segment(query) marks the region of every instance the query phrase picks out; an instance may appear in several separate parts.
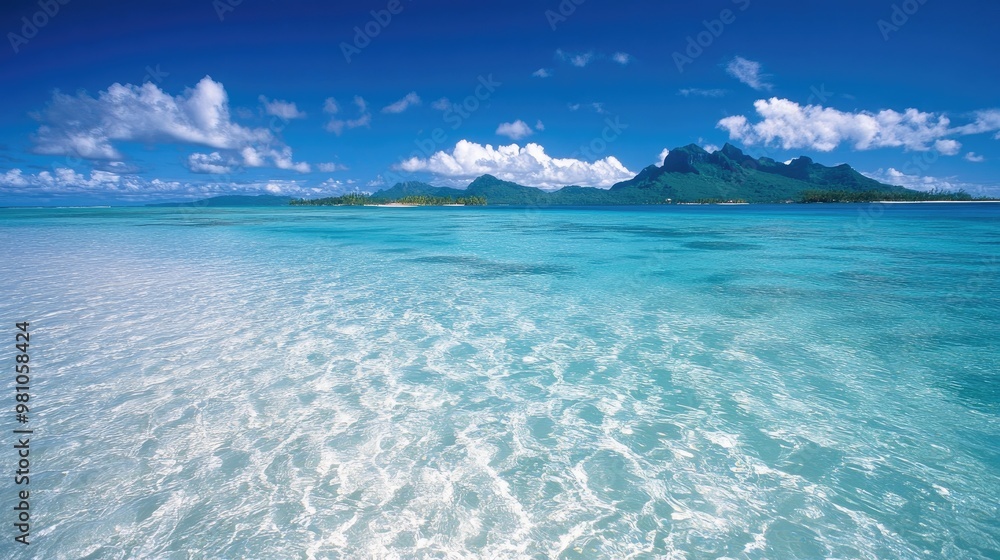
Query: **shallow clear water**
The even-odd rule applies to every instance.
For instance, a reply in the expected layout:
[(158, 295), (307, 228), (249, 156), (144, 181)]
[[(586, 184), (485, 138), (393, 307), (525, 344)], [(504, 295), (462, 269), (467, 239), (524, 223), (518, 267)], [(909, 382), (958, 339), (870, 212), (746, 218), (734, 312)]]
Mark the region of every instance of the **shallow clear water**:
[[(1000, 558), (1000, 206), (972, 205), (675, 207), (632, 209), (410, 208), (123, 209), (0, 210), (1, 318), (12, 339), (14, 321), (32, 321), (32, 462), (33, 558)], [(8, 510), (0, 556), (16, 554)], [(14, 457), (7, 442), (0, 463), (12, 473)], [(13, 343), (0, 349), (0, 360), (12, 364)]]

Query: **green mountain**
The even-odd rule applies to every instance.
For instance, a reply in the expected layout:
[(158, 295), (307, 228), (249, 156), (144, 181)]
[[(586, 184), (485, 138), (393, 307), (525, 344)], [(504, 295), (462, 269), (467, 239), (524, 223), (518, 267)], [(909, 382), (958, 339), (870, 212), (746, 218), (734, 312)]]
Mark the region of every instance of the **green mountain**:
[(491, 175), (484, 175), (471, 182), (466, 191), (470, 195), (486, 197), (487, 203), (525, 205), (550, 204), (553, 194), (537, 188), (524, 186), (511, 182), (501, 180)]
[(614, 185), (611, 189), (630, 199), (687, 202), (703, 200), (742, 200), (748, 202), (780, 202), (788, 200), (799, 201), (807, 191), (823, 191), (901, 193), (914, 192), (899, 186), (886, 185), (862, 175), (846, 164), (830, 167), (815, 163), (804, 155), (785, 164), (766, 157), (755, 159), (728, 143), (720, 150), (711, 154), (694, 144), (671, 150), (660, 167), (652, 166), (646, 168), (633, 179)]
[(263, 195), (249, 196), (251, 195), (224, 195), (195, 201), (185, 202), (162, 203), (148, 204), (144, 206), (155, 207), (249, 207), (272, 206), (287, 206), (292, 198), (287, 196)]
[(376, 192), (373, 197), (383, 199), (397, 199), (409, 195), (427, 195), (440, 197), (483, 196), (490, 205), (622, 205), (712, 201), (742, 201), (754, 203), (794, 201), (805, 200), (818, 191), (826, 192), (901, 195), (919, 194), (903, 187), (884, 184), (862, 175), (846, 164), (830, 167), (815, 163), (804, 155), (786, 164), (765, 157), (754, 159), (728, 143), (721, 150), (711, 153), (694, 144), (671, 150), (661, 166), (650, 165), (631, 179), (613, 185), (610, 189), (570, 186), (553, 191), (547, 191), (501, 180), (491, 175), (484, 175), (476, 179), (465, 189), (438, 187), (416, 182), (400, 183), (387, 190)]

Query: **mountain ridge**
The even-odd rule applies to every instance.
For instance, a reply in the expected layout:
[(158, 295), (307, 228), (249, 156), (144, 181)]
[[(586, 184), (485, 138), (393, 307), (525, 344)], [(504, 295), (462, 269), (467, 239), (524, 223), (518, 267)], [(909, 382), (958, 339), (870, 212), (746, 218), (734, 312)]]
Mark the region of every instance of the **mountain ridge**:
[(466, 188), (438, 187), (418, 182), (399, 183), (387, 189), (375, 192), (372, 198), (393, 199), (408, 195), (428, 195), (441, 197), (484, 196), (490, 204), (567, 205), (608, 204), (647, 204), (738, 201), (757, 203), (799, 201), (812, 191), (834, 191), (851, 193), (880, 192), (897, 195), (918, 192), (899, 186), (885, 184), (865, 176), (846, 164), (831, 167), (816, 163), (808, 156), (801, 156), (783, 164), (767, 157), (754, 158), (727, 142), (721, 149), (710, 153), (694, 143), (669, 151), (661, 165), (651, 165), (643, 169), (631, 179), (619, 182), (606, 189), (594, 187), (570, 186), (548, 191), (503, 180), (489, 174), (477, 177)]

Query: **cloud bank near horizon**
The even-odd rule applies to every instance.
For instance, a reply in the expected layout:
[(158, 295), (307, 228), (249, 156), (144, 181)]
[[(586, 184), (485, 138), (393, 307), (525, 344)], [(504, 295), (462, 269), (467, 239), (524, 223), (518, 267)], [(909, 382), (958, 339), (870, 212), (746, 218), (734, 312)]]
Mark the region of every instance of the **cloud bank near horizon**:
[(743, 115), (734, 115), (717, 121), (717, 128), (727, 131), (731, 140), (740, 141), (747, 145), (779, 146), (784, 149), (810, 149), (822, 152), (829, 152), (844, 144), (856, 150), (868, 150), (880, 148), (901, 148), (914, 151), (935, 150), (943, 155), (957, 155), (963, 144), (950, 137), (1000, 131), (1000, 110), (995, 109), (976, 111), (973, 121), (961, 126), (952, 126), (951, 120), (945, 115), (921, 111), (911, 108), (901, 112), (893, 110), (847, 112), (819, 105), (803, 105), (787, 99), (773, 97), (755, 101), (754, 107), (759, 119), (755, 123)]
[(522, 147), (517, 144), (501, 145), (495, 148), (490, 144), (483, 145), (463, 139), (459, 141), (451, 151), (439, 151), (425, 158), (415, 157), (402, 161), (397, 168), (409, 172), (428, 172), (449, 180), (470, 180), (485, 174), (493, 175), (501, 179), (524, 185), (545, 188), (556, 188), (573, 185), (607, 188), (614, 184), (634, 177), (635, 173), (629, 170), (613, 155), (591, 162), (573, 158), (554, 158), (548, 155), (540, 144), (529, 143)]

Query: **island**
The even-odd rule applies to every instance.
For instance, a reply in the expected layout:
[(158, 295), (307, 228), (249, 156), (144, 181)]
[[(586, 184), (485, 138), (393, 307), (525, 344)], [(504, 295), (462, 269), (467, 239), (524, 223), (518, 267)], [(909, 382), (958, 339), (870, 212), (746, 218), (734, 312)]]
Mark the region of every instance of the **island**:
[(725, 205), (784, 203), (841, 203), (1000, 202), (995, 198), (975, 197), (963, 191), (920, 191), (883, 183), (863, 175), (847, 164), (824, 166), (803, 155), (783, 163), (766, 157), (753, 158), (727, 142), (719, 151), (709, 152), (694, 144), (670, 150), (661, 165), (649, 165), (634, 177), (605, 188), (574, 186), (551, 189), (522, 185), (487, 174), (478, 177), (463, 188), (436, 186), (417, 181), (399, 182), (389, 188), (372, 193), (358, 192), (312, 199), (269, 195), (226, 195), (196, 201), (150, 204), (146, 206), (179, 207), (251, 206), (376, 206), (412, 207), (425, 206), (615, 206), (667, 204), (692, 205), (712, 204)]
[(882, 183), (861, 174), (847, 164), (831, 167), (816, 163), (808, 157), (802, 156), (784, 163), (765, 157), (753, 158), (727, 142), (722, 149), (711, 153), (694, 144), (670, 150), (662, 164), (649, 166), (630, 179), (606, 188), (568, 186), (553, 190), (517, 184), (488, 174), (476, 178), (465, 188), (440, 187), (417, 181), (400, 182), (387, 189), (370, 194), (357, 193), (317, 199), (294, 199), (289, 204), (300, 206), (350, 205), (485, 205), (552, 206), (680, 204), (741, 204), (780, 203), (976, 201), (992, 199), (976, 198), (964, 192), (925, 192)]
[(377, 193), (373, 195), (365, 193), (351, 193), (339, 196), (314, 199), (291, 199), (288, 204), (295, 206), (479, 206), (486, 205), (486, 198), (482, 196), (437, 196), (430, 194), (411, 194), (399, 197), (388, 197)]

